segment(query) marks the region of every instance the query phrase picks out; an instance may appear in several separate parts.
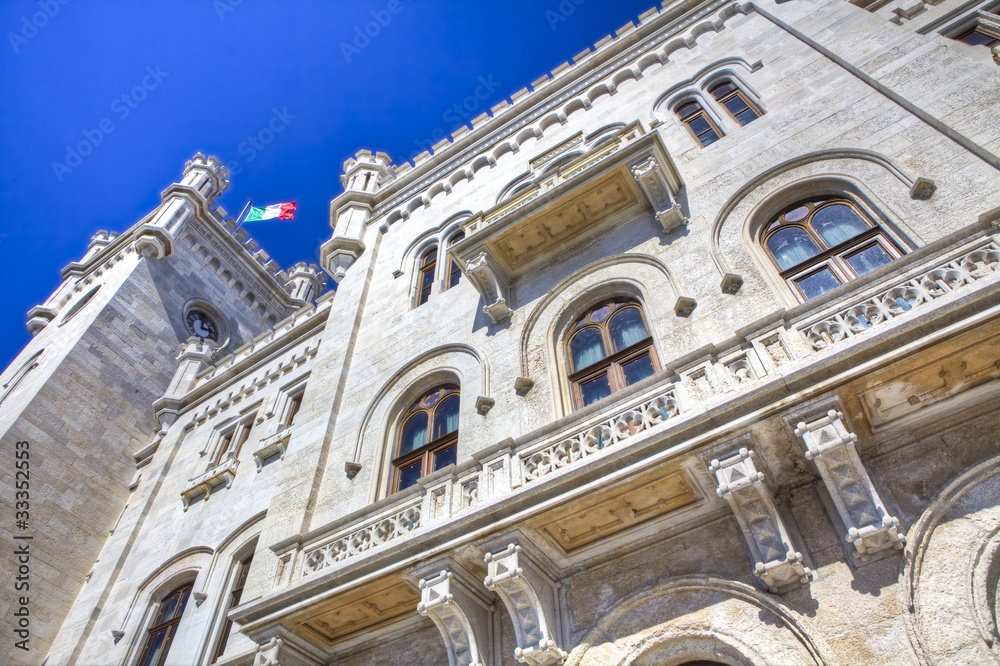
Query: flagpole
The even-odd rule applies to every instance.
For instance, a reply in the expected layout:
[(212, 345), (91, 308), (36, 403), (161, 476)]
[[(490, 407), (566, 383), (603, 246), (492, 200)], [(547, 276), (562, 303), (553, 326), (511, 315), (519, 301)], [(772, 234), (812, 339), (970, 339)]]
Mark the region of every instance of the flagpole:
[(237, 223), (233, 230), (233, 234), (239, 229), (250, 209), (251, 208), (252, 200), (248, 200), (248, 201), (244, 208), (239, 215), (237, 219)]

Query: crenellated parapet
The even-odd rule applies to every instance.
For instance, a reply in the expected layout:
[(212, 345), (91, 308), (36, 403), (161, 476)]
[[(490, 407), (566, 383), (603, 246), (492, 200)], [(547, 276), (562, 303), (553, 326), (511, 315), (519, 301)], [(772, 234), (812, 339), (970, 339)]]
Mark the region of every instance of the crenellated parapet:
[(290, 296), (296, 300), (308, 303), (315, 299), (325, 288), (327, 280), (326, 275), (321, 267), (315, 264), (303, 262), (299, 262), (287, 271), (286, 287)]

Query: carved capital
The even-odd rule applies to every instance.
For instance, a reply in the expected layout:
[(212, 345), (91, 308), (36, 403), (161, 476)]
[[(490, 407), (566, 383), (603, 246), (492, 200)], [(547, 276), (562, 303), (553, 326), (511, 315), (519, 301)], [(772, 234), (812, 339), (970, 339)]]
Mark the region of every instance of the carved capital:
[(757, 470), (753, 461), (753, 452), (742, 447), (738, 452), (722, 460), (712, 460), (708, 468), (716, 475), (718, 483), (717, 494), (728, 502), (755, 559), (754, 572), (773, 593), (785, 592), (807, 583), (812, 579), (812, 571), (802, 563), (802, 554), (795, 551), (791, 544), (786, 528), (774, 505), (770, 491), (763, 482), (765, 475)]
[(518, 662), (539, 666), (546, 666), (563, 663), (567, 655), (557, 644), (557, 584), (546, 568), (547, 560), (517, 531), (479, 546), (484, 551), (489, 573), (484, 581), (487, 588), (496, 591), (501, 598), (512, 620), (517, 640), (514, 656)]
[(858, 437), (847, 429), (842, 413), (833, 408), (799, 421), (794, 431), (806, 446), (806, 457), (815, 463), (847, 530), (844, 538), (855, 547), (857, 556), (863, 561), (869, 561), (874, 555), (884, 555), (904, 547), (905, 537), (899, 534), (899, 519), (889, 515), (854, 446)]

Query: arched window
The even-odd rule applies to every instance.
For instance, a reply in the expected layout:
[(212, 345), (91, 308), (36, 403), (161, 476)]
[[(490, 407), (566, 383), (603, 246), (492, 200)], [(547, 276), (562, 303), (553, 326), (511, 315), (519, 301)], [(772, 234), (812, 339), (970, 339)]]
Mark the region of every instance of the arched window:
[(680, 106), (677, 110), (677, 115), (689, 130), (699, 143), (703, 147), (715, 142), (723, 135), (699, 103), (692, 100)]
[(842, 198), (825, 198), (801, 201), (789, 207), (764, 227), (761, 240), (775, 263), (781, 276), (801, 300), (808, 300), (892, 261), (903, 254), (880, 228), (852, 201)]
[(588, 405), (647, 377), (660, 370), (656, 351), (640, 305), (634, 301), (622, 299), (603, 302), (592, 308), (574, 323), (567, 344), (567, 350), (574, 405), (578, 408)]
[[(448, 262), (448, 275), (446, 289), (456, 286), (459, 282), (462, 275), (462, 271), (454, 259), (449, 257)], [(448, 242), (448, 246), (451, 247), (464, 240), (465, 236), (464, 232), (459, 231), (452, 236)]]
[(460, 392), (458, 386), (444, 385), (427, 392), (411, 406), (407, 412), (399, 429), (395, 456), (393, 461), (394, 475), (392, 489), (396, 492), (414, 485), (420, 477), (456, 462), (459, 425)]
[(180, 586), (165, 597), (160, 603), (152, 624), (148, 630), (146, 639), (137, 666), (162, 666), (166, 661), (169, 650), (175, 635), (193, 585), (193, 581)]
[[(253, 558), (253, 550), (236, 564), (231, 591), (226, 601), (225, 613), (239, 605)], [(216, 663), (224, 653), (233, 628), (233, 621), (226, 617), (211, 663)]]
[(417, 306), (421, 305), (429, 299), (435, 275), (437, 251), (437, 247), (434, 246), (425, 251), (420, 260), (419, 268), (418, 291)]
[(758, 118), (761, 114), (745, 93), (730, 81), (726, 80), (713, 86), (710, 90), (710, 94), (723, 106), (736, 122), (743, 126)]

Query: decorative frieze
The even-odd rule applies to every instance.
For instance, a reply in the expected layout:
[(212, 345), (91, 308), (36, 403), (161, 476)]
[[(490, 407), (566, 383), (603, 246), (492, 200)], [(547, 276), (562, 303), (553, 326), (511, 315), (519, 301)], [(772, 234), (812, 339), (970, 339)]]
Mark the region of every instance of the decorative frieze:
[(842, 413), (833, 408), (798, 423), (794, 431), (806, 445), (805, 457), (815, 463), (847, 530), (844, 538), (855, 547), (857, 556), (864, 562), (876, 555), (882, 555), (904, 548), (905, 539), (899, 532), (899, 520), (889, 514), (874, 486), (854, 446), (858, 436), (847, 430)]
[(518, 662), (539, 666), (546, 666), (563, 663), (567, 655), (557, 644), (558, 626), (558, 585), (549, 572), (551, 566), (540, 552), (516, 530), (478, 547), (484, 552), (488, 570), (485, 586), (499, 595), (511, 618), (517, 640), (514, 656)]
[(1000, 248), (992, 241), (976, 249), (883, 291), (877, 295), (850, 306), (825, 319), (806, 326), (802, 332), (814, 349), (821, 350), (866, 332), (870, 329), (900, 316), (933, 300), (947, 295), (979, 280), (994, 275), (1000, 263)]
[(754, 571), (773, 593), (784, 592), (809, 582), (812, 576), (811, 570), (803, 565), (802, 554), (794, 550), (783, 522), (775, 507), (770, 491), (764, 483), (764, 474), (756, 469), (753, 459), (753, 452), (742, 447), (737, 453), (721, 460), (713, 459), (708, 467), (715, 475), (719, 484), (716, 493), (728, 502), (737, 520), (755, 560)]

